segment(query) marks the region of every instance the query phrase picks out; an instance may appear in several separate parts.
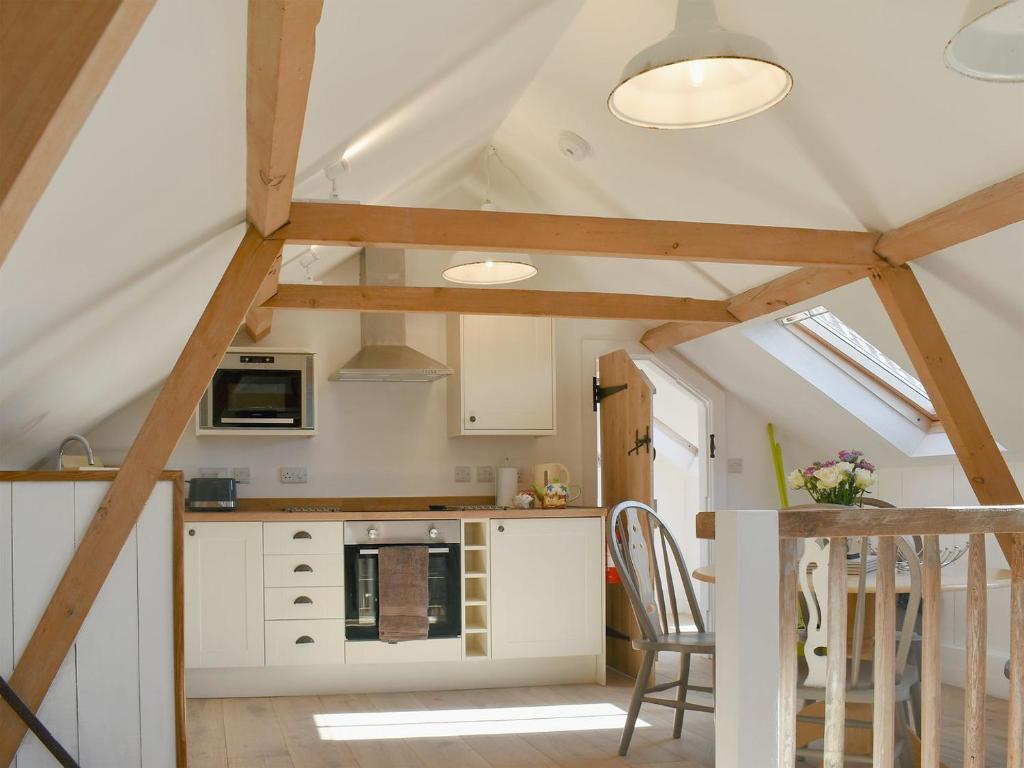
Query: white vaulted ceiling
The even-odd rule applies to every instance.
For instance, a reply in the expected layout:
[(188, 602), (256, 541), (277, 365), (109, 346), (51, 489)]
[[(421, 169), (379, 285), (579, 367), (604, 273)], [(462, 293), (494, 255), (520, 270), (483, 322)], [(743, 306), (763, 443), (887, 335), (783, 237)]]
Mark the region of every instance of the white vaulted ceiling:
[[(848, 4), (719, 0), (724, 25), (765, 39), (796, 78), (793, 92), (782, 104), (757, 117), (716, 128), (677, 132), (649, 131), (619, 123), (604, 104), (627, 59), (668, 32), (675, 11), (672, 0), (433, 0), (326, 0), (300, 153), (296, 197), (325, 197), (329, 188), (321, 168), (345, 154), (350, 164), (341, 197), (372, 202), (474, 206), (483, 194), (482, 148), (492, 141), (509, 167), (494, 173), (494, 200), (505, 209), (847, 229), (887, 229), (1024, 170), (1024, 86), (983, 83), (954, 75), (942, 63), (942, 47), (968, 14), (967, 3), (869, 0)], [(160, 0), (75, 141), (0, 272), (0, 466), (22, 467), (39, 461), (70, 431), (84, 431), (164, 378), (238, 241), (244, 214), (245, 118), (245, 1)], [(1020, 308), (1024, 226), (1019, 224), (915, 263), (996, 436), (1012, 450), (1024, 450), (1024, 313)], [(850, 435), (881, 457), (895, 457), (891, 448), (733, 329), (678, 348), (736, 395), (818, 446), (831, 448), (835, 434)], [(537, 256), (540, 288), (615, 290), (722, 298), (783, 273), (784, 268), (713, 264), (694, 265)], [(901, 364), (906, 359), (870, 286), (858, 283), (826, 296), (829, 306)], [(557, 134), (566, 128), (582, 135), (595, 148), (592, 157), (576, 163), (557, 153)], [(339, 248), (315, 266), (319, 277), (347, 255)]]

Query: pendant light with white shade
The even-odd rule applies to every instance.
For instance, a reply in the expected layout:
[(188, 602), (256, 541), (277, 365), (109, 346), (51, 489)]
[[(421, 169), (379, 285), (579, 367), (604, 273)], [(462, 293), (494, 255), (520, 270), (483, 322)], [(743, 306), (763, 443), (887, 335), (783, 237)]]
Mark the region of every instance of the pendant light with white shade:
[(712, 0), (679, 0), (675, 29), (664, 39), (640, 52), (627, 63), (619, 83), (608, 97), (608, 108), (618, 119), (636, 126), (663, 129), (697, 128), (723, 124), (755, 115), (782, 101), (793, 87), (792, 75), (773, 60), (773, 52), (763, 41), (748, 35), (727, 31), (719, 25)]
[[(530, 278), (538, 273), (528, 253), (502, 253), (471, 251), (459, 251), (452, 254), (449, 265), (442, 273), (443, 278), (450, 282), (468, 285), (499, 285), (517, 282)], [(490, 159), (498, 153), (495, 147), (489, 146), (485, 161), (486, 183), (486, 196), (480, 210), (496, 212), (497, 208), (490, 200)]]
[(988, 9), (976, 17), (953, 37), (946, 46), (944, 56), (947, 65), (958, 73), (978, 80), (1009, 83), (1024, 82), (1024, 0), (1000, 1), (995, 3), (987, 3)]

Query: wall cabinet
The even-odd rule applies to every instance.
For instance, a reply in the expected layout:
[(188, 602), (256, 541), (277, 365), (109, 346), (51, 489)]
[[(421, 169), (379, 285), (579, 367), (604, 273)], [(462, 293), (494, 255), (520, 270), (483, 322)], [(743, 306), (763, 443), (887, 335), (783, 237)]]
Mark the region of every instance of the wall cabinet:
[(545, 519), (496, 519), (490, 521), (491, 597), (491, 656), (496, 659), (596, 655), (602, 654), (604, 627), (602, 604), (604, 560), (602, 519), (598, 518), (549, 518)]
[(192, 668), (264, 666), (263, 524), (258, 522), (203, 523), (186, 523), (184, 541), (185, 594), (185, 665)]
[(448, 335), (448, 363), (456, 371), (448, 380), (448, 427), (450, 435), (550, 435), (556, 431), (554, 326), (551, 318), (474, 315), (449, 316)]

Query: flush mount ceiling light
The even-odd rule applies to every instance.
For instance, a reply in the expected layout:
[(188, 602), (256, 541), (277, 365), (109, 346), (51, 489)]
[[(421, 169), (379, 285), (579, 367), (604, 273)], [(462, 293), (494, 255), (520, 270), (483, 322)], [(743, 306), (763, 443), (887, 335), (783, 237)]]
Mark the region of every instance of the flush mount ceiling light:
[(697, 128), (723, 124), (755, 115), (779, 103), (792, 90), (792, 75), (781, 65), (774, 63), (771, 49), (757, 38), (723, 29), (718, 23), (712, 0), (679, 0), (675, 30), (664, 39), (637, 54), (626, 66), (619, 83), (608, 97), (608, 108), (618, 119), (636, 126), (663, 129)]
[[(449, 265), (442, 273), (442, 277), (449, 282), (470, 285), (497, 285), (517, 282), (533, 277), (538, 271), (529, 255), (524, 253), (498, 253), (471, 251), (459, 251), (452, 254)], [(497, 208), (490, 200), (490, 159), (498, 154), (496, 148), (492, 146), (488, 148), (485, 164), (487, 195), (480, 210), (496, 212)]]
[(946, 46), (944, 56), (947, 66), (963, 75), (977, 79), (996, 82), (1024, 82), (1024, 0), (1013, 0), (998, 3), (963, 27)]

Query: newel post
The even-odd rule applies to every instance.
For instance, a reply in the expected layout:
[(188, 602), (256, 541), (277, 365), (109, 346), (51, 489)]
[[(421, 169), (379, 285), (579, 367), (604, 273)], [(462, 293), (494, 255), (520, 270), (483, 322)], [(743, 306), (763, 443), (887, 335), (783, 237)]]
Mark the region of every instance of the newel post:
[(779, 565), (778, 512), (773, 510), (716, 511), (714, 559), (716, 579), (714, 594), (716, 619), (715, 726), (716, 768), (777, 768), (779, 731)]

